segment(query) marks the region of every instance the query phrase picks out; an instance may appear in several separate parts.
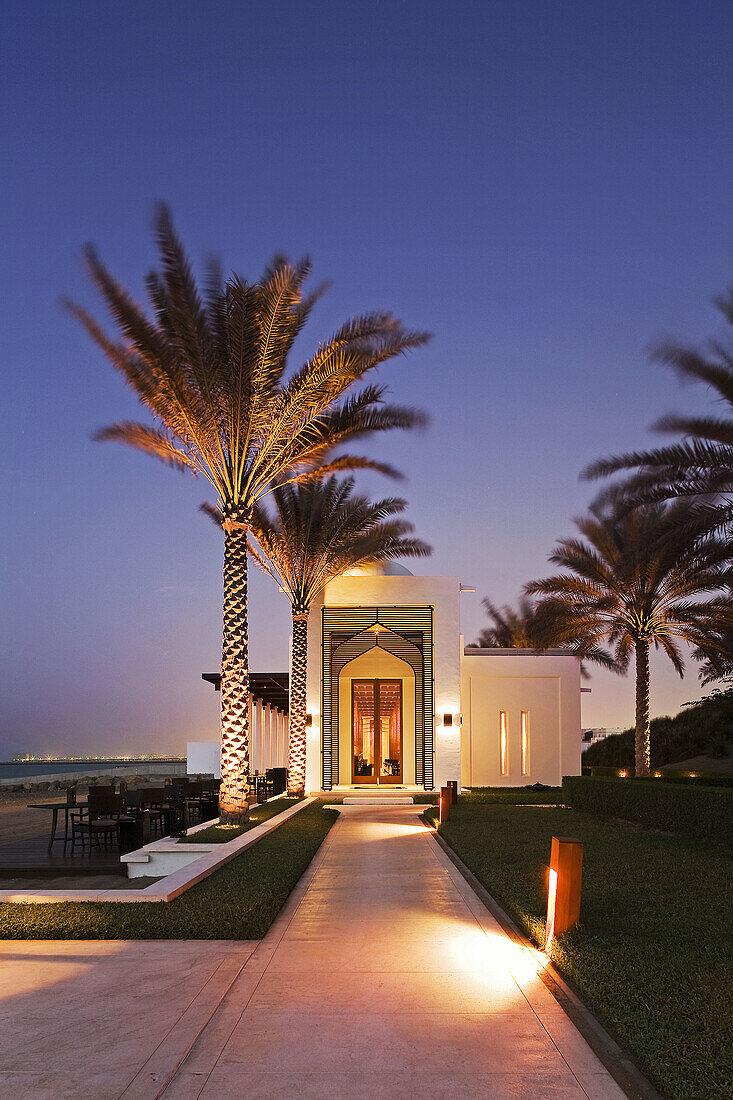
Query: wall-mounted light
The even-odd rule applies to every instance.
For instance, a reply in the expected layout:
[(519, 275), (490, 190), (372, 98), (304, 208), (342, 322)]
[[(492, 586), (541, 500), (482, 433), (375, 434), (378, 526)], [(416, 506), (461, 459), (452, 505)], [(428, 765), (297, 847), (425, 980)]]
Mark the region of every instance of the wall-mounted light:
[(312, 726), (313, 722), (313, 718), (312, 714), (308, 713), (306, 714), (305, 723), (306, 727), (308, 727)]
[(443, 716), (443, 726), (453, 726), (453, 717), (452, 713), (445, 713)]

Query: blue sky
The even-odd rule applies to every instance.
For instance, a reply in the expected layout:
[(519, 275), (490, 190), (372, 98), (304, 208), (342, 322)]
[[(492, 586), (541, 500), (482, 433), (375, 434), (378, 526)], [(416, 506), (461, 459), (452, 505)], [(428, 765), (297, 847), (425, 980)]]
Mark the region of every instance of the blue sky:
[[(219, 534), (196, 510), (206, 488), (124, 448), (90, 442), (97, 426), (138, 413), (130, 394), (57, 303), (63, 293), (99, 309), (81, 269), (81, 246), (92, 239), (113, 271), (137, 292), (154, 257), (149, 220), (155, 199), (167, 199), (194, 260), (218, 251), (227, 267), (254, 278), (274, 250), (312, 255), (316, 277), (334, 281), (295, 351), (303, 355), (350, 313), (383, 306), (436, 335), (430, 347), (381, 371), (397, 400), (420, 405), (432, 415), (427, 432), (370, 443), (369, 448), (405, 471), (410, 518), (436, 550), (429, 569), (478, 586), (476, 597), (463, 597), (467, 639), (481, 628), (480, 595), (512, 601), (526, 581), (547, 573), (546, 555), (595, 493), (577, 473), (597, 455), (649, 442), (648, 424), (666, 411), (707, 407), (707, 394), (648, 364), (646, 348), (660, 334), (698, 339), (721, 331), (709, 299), (732, 280), (733, 8), (727, 3), (327, 3), (8, 3), (0, 59), (3, 182), (0, 350), (6, 407), (1, 441), (3, 478), (1, 756), (17, 751), (168, 751), (216, 734), (216, 699), (199, 674), (219, 664), (221, 587)], [(286, 668), (288, 609), (270, 582), (252, 572), (252, 667)], [(584, 704), (585, 724), (626, 725), (633, 715), (633, 683), (596, 675)], [(694, 671), (682, 684), (661, 665), (652, 687), (653, 712), (671, 711), (698, 692)], [(373, 492), (391, 493), (394, 486), (374, 478), (362, 481)]]

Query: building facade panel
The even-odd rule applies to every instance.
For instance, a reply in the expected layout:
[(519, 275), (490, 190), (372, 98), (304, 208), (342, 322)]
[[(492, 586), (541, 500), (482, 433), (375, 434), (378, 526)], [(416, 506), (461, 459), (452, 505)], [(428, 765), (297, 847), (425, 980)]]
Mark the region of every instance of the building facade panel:
[[(519, 650), (468, 650), (462, 660), (462, 695), (464, 714), (461, 779), (464, 786), (522, 786), (537, 782), (559, 786), (563, 775), (579, 774), (581, 747), (580, 722), (580, 664), (573, 656), (552, 651), (544, 654)], [(506, 744), (506, 758), (502, 763), (502, 735)]]

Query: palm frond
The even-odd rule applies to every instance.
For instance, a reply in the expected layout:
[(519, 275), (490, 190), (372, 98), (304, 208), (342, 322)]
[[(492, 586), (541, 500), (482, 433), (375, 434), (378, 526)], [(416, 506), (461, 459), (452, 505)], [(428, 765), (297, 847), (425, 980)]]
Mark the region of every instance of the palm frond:
[(279, 484), (326, 477), (333, 471), (364, 468), (395, 475), (393, 468), (364, 456), (335, 452), (372, 432), (418, 427), (424, 422), (423, 414), (388, 403), (384, 387), (368, 387), (352, 397), (351, 388), (379, 364), (425, 344), (429, 335), (409, 329), (389, 313), (368, 313), (348, 320), (302, 367), (286, 379), (289, 352), (326, 286), (304, 290), (311, 268), (308, 258), (292, 264), (285, 256), (276, 256), (258, 281), (251, 283), (234, 274), (224, 283), (219, 262), (209, 261), (201, 292), (167, 206), (157, 208), (155, 226), (160, 264), (145, 280), (151, 312), (147, 312), (109, 272), (91, 247), (86, 251), (87, 269), (109, 312), (120, 339), (109, 336), (85, 308), (69, 302), (67, 306), (149, 410), (156, 422), (149, 427), (116, 426), (97, 437), (125, 441), (174, 465), (198, 471), (212, 481), (225, 514), (247, 517), (258, 498)]
[(275, 511), (271, 514), (259, 501), (253, 508), (249, 529), (257, 545), (252, 554), (288, 594), (295, 613), (307, 612), (313, 599), (333, 579), (351, 568), (396, 557), (425, 557), (432, 549), (411, 534), (413, 526), (399, 516), (406, 504), (400, 498), (387, 498), (373, 502), (366, 497), (353, 495), (353, 479), (340, 480), (332, 476), (322, 480), (279, 485), (271, 492)]
[(93, 438), (98, 441), (115, 441), (124, 443), (153, 456), (170, 466), (182, 470), (197, 472), (197, 465), (191, 457), (177, 448), (163, 432), (139, 423), (125, 421), (103, 428), (94, 433)]
[(565, 572), (527, 584), (526, 592), (544, 597), (536, 613), (542, 621), (552, 623), (556, 639), (575, 639), (581, 655), (604, 639), (614, 648), (613, 658), (619, 669), (627, 668), (635, 643), (644, 639), (661, 647), (681, 675), (684, 667), (676, 638), (704, 650), (714, 649), (723, 633), (733, 633), (733, 568), (733, 546), (716, 532), (715, 511), (708, 503), (680, 499), (668, 504), (648, 503), (631, 509), (619, 499), (595, 506), (591, 515), (575, 521), (587, 539), (562, 539), (549, 559), (562, 566)]

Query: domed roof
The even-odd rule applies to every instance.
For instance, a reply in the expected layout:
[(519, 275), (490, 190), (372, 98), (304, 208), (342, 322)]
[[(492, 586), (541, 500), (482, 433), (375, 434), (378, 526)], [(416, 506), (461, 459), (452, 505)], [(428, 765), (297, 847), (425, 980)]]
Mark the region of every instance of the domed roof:
[(346, 576), (413, 576), (412, 572), (401, 564), (393, 561), (383, 561), (362, 566), (358, 566), (348, 570), (343, 574)]

